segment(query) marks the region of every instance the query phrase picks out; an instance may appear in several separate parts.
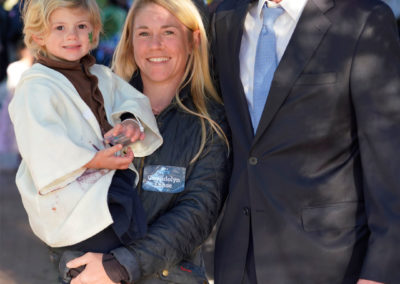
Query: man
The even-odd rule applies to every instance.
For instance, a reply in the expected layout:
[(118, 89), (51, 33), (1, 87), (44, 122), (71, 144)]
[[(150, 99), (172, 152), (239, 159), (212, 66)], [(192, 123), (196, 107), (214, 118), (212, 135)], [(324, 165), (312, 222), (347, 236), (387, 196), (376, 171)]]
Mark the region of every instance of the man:
[[(275, 0), (264, 5), (264, 1), (238, 0), (225, 0), (218, 8), (212, 23), (213, 49), (219, 82), (233, 136), (234, 167), (225, 212), (216, 241), (215, 264), (215, 284), (238, 283), (278, 284), (307, 283), (329, 284), (350, 283), (400, 283), (400, 254), (398, 248), (400, 240), (400, 48), (395, 19), (389, 7), (381, 2), (373, 0)], [(259, 74), (263, 72), (258, 61), (259, 47), (266, 42), (274, 42), (274, 48), (260, 65), (273, 70), (270, 83), (263, 74), (264, 90), (260, 92)], [(261, 40), (264, 28), (263, 15), (265, 9), (281, 9), (282, 13), (273, 22), (274, 39)], [(272, 66), (272, 54), (276, 55), (276, 70)]]

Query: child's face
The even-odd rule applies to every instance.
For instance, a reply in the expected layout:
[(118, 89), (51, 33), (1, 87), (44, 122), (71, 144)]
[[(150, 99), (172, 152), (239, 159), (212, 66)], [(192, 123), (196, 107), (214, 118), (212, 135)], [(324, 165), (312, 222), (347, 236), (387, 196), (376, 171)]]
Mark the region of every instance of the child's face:
[(38, 39), (37, 43), (44, 47), (50, 56), (54, 59), (74, 62), (78, 61), (88, 53), (92, 46), (93, 32), (94, 34), (93, 27), (90, 21), (89, 14), (86, 10), (79, 8), (72, 9), (70, 8), (57, 8), (50, 16), (50, 31), (43, 38)]

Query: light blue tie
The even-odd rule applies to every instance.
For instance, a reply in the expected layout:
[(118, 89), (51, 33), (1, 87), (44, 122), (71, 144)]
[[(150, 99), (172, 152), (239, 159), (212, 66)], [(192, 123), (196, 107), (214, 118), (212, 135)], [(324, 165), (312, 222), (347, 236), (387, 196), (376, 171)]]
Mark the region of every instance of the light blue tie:
[(250, 113), (255, 134), (265, 105), (278, 60), (277, 61), (276, 48), (276, 40), (273, 28), (274, 23), (278, 16), (283, 13), (283, 9), (279, 7), (273, 8), (268, 8), (265, 4), (263, 7), (263, 26), (259, 35), (257, 46), (254, 69), (254, 78), (253, 101), (253, 109), (250, 109)]

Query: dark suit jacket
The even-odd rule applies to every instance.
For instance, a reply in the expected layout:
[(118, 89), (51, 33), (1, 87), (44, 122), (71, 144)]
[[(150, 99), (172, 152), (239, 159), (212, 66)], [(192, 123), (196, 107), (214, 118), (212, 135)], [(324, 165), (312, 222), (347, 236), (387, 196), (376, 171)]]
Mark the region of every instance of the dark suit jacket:
[(216, 242), (215, 263), (215, 284), (240, 283), (244, 270), (251, 226), (253, 236), (256, 273), (259, 284), (314, 283), (330, 284), (341, 283), (355, 283), (358, 277), (388, 283), (400, 283), (400, 48), (395, 20), (389, 8), (381, 2), (373, 0), (309, 0), (275, 74), (258, 130), (254, 136), (239, 71), (239, 53), (244, 21), (249, 5), (248, 0), (225, 0), (214, 15), (212, 25), (213, 49), (220, 86), (233, 136), (234, 169), (224, 215)]

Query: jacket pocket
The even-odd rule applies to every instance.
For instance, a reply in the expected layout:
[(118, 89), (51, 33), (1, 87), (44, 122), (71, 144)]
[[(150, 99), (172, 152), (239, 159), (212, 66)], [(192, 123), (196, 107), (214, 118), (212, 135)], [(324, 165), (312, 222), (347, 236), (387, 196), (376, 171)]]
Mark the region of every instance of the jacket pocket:
[(327, 84), (331, 84), (336, 83), (337, 79), (337, 73), (333, 72), (329, 73), (311, 74), (303, 74), (296, 80), (295, 84), (298, 85), (314, 85)]
[(364, 210), (364, 206), (362, 203), (354, 202), (348, 202), (344, 203), (340, 203), (327, 205), (326, 206), (310, 207), (303, 208), (302, 213), (302, 223), (304, 231), (309, 232), (313, 231), (328, 230), (338, 230), (346, 228), (351, 228), (359, 226), (366, 224), (366, 218)]

